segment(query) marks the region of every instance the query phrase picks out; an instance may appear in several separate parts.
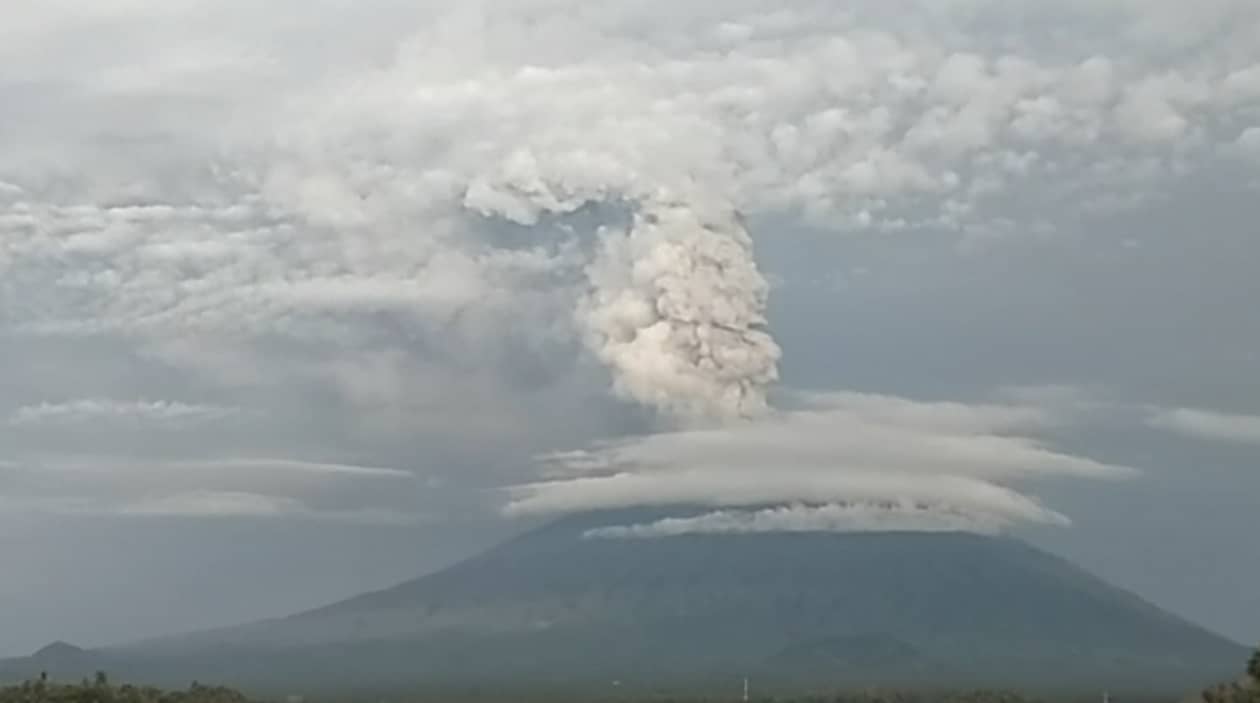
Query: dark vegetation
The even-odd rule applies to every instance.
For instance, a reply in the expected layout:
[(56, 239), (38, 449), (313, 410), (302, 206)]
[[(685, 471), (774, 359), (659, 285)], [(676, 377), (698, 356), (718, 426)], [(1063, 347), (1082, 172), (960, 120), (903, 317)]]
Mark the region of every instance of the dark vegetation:
[(1236, 681), (1215, 686), (1204, 691), (1201, 696), (1202, 703), (1260, 703), (1260, 649), (1257, 649), (1250, 659), (1247, 666), (1246, 675)]
[[(0, 703), (252, 703), (245, 695), (233, 689), (194, 683), (186, 690), (168, 691), (152, 687), (111, 684), (105, 672), (76, 684), (54, 683), (44, 674), (35, 680), (0, 689)], [(422, 703), (428, 701), (479, 703), (511, 699), (515, 703), (552, 703), (563, 700), (610, 703), (731, 703), (741, 699), (737, 696), (687, 696), (666, 694), (582, 695), (525, 691), (509, 696), (471, 690), (396, 694), (387, 696), (371, 695), (336, 699), (335, 703)], [(858, 691), (788, 696), (759, 696), (752, 699), (757, 703), (1033, 703), (1038, 700), (1017, 692), (999, 690), (947, 691), (866, 689)], [(1259, 648), (1247, 663), (1246, 672), (1236, 681), (1211, 687), (1198, 696), (1182, 699), (1184, 703), (1260, 703), (1260, 652)], [(1172, 699), (1128, 699), (1123, 703), (1166, 703)]]
[(111, 684), (104, 673), (98, 673), (92, 680), (84, 680), (78, 684), (65, 684), (49, 681), (44, 677), (15, 686), (0, 689), (0, 703), (249, 703), (243, 694), (231, 689), (194, 683), (185, 691), (164, 691), (156, 688), (127, 685), (116, 686)]
[[(232, 689), (195, 683), (184, 691), (166, 691), (155, 688), (126, 685), (111, 685), (104, 674), (99, 674), (92, 680), (85, 680), (77, 684), (65, 684), (44, 680), (29, 681), (17, 686), (0, 689), (0, 703), (252, 703), (245, 695)], [(867, 690), (859, 692), (780, 698), (755, 697), (756, 703), (1032, 703), (1030, 699), (1016, 693), (1001, 691), (944, 692), (933, 694), (920, 692)], [(605, 703), (729, 703), (739, 699), (730, 697), (687, 697), (659, 694), (655, 696), (616, 698), (600, 698)], [(483, 700), (482, 696), (470, 691), (461, 693), (447, 692), (434, 697), (433, 693), (418, 693), (391, 697), (396, 703), (409, 703), (432, 700), (455, 701)], [(542, 703), (559, 699), (570, 700), (566, 695), (542, 694), (536, 691), (512, 696), (514, 703)], [(386, 701), (374, 697), (343, 701), (357, 703), (361, 700)], [(507, 700), (503, 696), (493, 700)], [(581, 700), (593, 700), (583, 696)]]

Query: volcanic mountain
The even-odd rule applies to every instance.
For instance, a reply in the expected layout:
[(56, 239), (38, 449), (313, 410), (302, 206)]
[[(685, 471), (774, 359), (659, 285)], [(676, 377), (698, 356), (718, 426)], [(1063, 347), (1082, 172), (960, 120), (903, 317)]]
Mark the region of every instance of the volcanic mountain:
[[(567, 517), (435, 574), (298, 615), (251, 625), (75, 654), (75, 664), (108, 670), (114, 677), (184, 685), (193, 679), (261, 688), (403, 688), (474, 685), (486, 688), (543, 685), (606, 690), (616, 680), (621, 689), (726, 685), (747, 675), (763, 687), (1000, 685), (1063, 690), (1185, 691), (1228, 675), (1247, 655), (1243, 648), (1094, 578), (1065, 561), (1010, 538), (961, 533), (830, 533), (700, 534), (645, 539), (596, 537), (593, 529), (655, 519), (648, 511), (624, 511)], [(41, 663), (35, 658), (0, 665), (0, 678), (32, 673)]]

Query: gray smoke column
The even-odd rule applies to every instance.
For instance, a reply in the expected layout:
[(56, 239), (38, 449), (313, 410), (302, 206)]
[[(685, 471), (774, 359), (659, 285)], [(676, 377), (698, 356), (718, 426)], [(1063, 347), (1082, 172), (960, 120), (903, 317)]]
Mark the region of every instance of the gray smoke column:
[(755, 265), (751, 239), (733, 208), (697, 198), (641, 200), (628, 231), (603, 231), (599, 254), (587, 271), (591, 289), (578, 314), (590, 348), (613, 372), (616, 393), (682, 420), (709, 418), (725, 420), (758, 415), (766, 410), (766, 388), (778, 379), (779, 347), (765, 330), (768, 284)]
[(687, 425), (757, 416), (767, 410), (766, 389), (778, 379), (779, 347), (765, 329), (769, 287), (754, 260), (753, 241), (729, 200), (697, 187), (673, 189), (568, 172), (563, 179), (550, 176), (534, 157), (518, 155), (487, 178), (475, 179), (465, 193), (463, 206), (483, 214), (535, 226), (544, 214), (566, 215), (596, 202), (630, 207), (630, 225), (599, 227), (596, 250), (584, 269), (589, 288), (577, 306), (577, 324), (589, 349), (611, 370), (615, 393)]

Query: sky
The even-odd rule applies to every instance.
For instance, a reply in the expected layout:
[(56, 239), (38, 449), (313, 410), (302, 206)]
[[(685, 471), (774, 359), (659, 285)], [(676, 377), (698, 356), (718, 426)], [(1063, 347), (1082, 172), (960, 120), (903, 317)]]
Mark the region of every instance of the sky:
[(1260, 642), (1260, 374), (1260, 199), (1260, 6), (1250, 0), (909, 0), (896, 6), (864, 0), (533, 0), (15, 1), (0, 28), (0, 558), (0, 655), (22, 655), (56, 639), (95, 646), (291, 613), (431, 571), (559, 514), (610, 507), (696, 505), (710, 510), (692, 519), (618, 526), (604, 536), (665, 538), (681, 532), (951, 530), (1012, 534), (1058, 553), (1162, 606), (1242, 642)]

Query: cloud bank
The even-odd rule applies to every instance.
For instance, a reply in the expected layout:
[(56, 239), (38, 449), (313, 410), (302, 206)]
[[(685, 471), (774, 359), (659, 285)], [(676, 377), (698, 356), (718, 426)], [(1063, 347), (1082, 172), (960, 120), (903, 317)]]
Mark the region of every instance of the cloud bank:
[[(604, 444), (551, 468), (574, 473), (588, 463), (632, 468), (615, 474), (576, 475), (517, 489), (511, 510), (525, 512), (656, 501), (740, 505), (763, 501), (937, 501), (1008, 520), (1059, 521), (1060, 517), (1007, 485), (1037, 476), (1101, 476), (1115, 470), (1040, 444), (1034, 408), (953, 406), (854, 396), (813, 411), (775, 411), (767, 399), (783, 356), (766, 315), (769, 289), (753, 244), (785, 233), (749, 225), (756, 217), (785, 216), (827, 233), (949, 238), (960, 245), (994, 239), (1051, 237), (1081, 215), (1132, 211), (1199, 172), (1252, 173), (1260, 105), (1260, 10), (1249, 0), (1065, 3), (917, 0), (894, 11), (877, 2), (546, 0), (500, 2), (256, 3), (183, 0), (175, 3), (111, 2), (84, 7), (21, 1), (0, 36), (0, 129), (0, 343), (24, 362), (1, 374), (9, 436), (46, 465), (66, 464), (64, 441), (49, 430), (115, 422), (196, 444), (169, 422), (197, 422), (206, 443), (239, 442), (256, 455), (302, 457), (310, 443), (348, 462), (507, 466), (507, 456), (642, 428), (601, 398), (606, 390), (685, 432)], [(188, 465), (215, 454), (203, 446), (143, 448), (135, 464)], [(210, 421), (219, 408), (267, 406), (254, 435)], [(205, 482), (188, 490), (251, 495), (249, 487)], [(184, 397), (188, 406), (80, 399), (155, 398)], [(485, 437), (504, 438), (499, 454), (484, 458)], [(41, 367), (50, 347), (70, 358)]]
[(191, 460), (141, 460), (93, 456), (55, 459), (38, 458), (0, 462), (0, 476), (7, 487), (3, 508), (11, 514), (38, 513), (65, 517), (238, 518), (282, 518), (378, 524), (412, 524), (421, 518), (414, 508), (412, 492), (420, 489), (414, 472), (382, 467), (264, 458), (238, 458)]
[[(871, 2), (843, 10), (824, 2), (652, 3), (522, 1), (498, 4), (426, 3), (409, 24), (392, 5), (377, 23), (324, 6), (292, 25), (249, 5), (190, 2), (163, 9), (137, 2), (94, 16), (100, 35), (50, 62), (40, 49), (79, 39), (58, 8), (30, 8), (7, 42), (6, 64), (27, 69), (34, 86), (63, 85), (11, 118), (17, 138), (0, 143), (5, 158), (0, 269), (10, 283), (0, 320), (26, 334), (145, 333), (271, 334), (324, 344), (362, 335), (365, 318), (394, 315), (418, 329), (443, 330), (460, 313), (480, 319), (457, 333), (535, 336), (571, 316), (625, 394), (649, 403), (736, 373), (725, 356), (743, 358), (742, 386), (709, 390), (740, 397), (771, 374), (775, 355), (765, 339), (744, 338), (764, 324), (764, 287), (736, 213), (798, 211), (827, 229), (907, 230), (937, 226), (963, 235), (1054, 228), (1052, 221), (1013, 224), (1003, 204), (1036, 195), (1044, 212), (1077, 199), (1094, 208), (1150, 194), (1195, 165), (1246, 154), (1232, 151), (1253, 124), (1257, 87), (1251, 2), (1222, 2), (1191, 16), (1173, 3), (1018, 4), (1019, 11), (1060, 32), (1083, 25), (1075, 40), (1054, 49), (1033, 31), (1001, 43), (981, 25), (1001, 24), (1006, 3), (921, 3), (894, 17)], [(613, 241), (595, 241), (599, 223), (569, 230), (549, 225), (600, 206), (625, 206), (638, 213)], [(362, 38), (328, 50), (337, 70), (315, 70), (308, 47), (357, 27)], [(617, 336), (662, 322), (660, 342), (626, 349)], [(146, 52), (115, 52), (110, 30), (140, 31)], [(1170, 68), (1163, 57), (1211, 38), (1201, 53)], [(73, 147), (97, 156), (87, 171), (60, 160)], [(507, 240), (478, 217), (526, 226)], [(703, 328), (713, 349), (730, 340), (735, 349), (704, 356), (696, 339)], [(92, 124), (64, 124), (85, 106), (96, 108)], [(167, 110), (162, 124), (133, 119), (158, 105)], [(161, 35), (170, 22), (198, 37)], [(651, 362), (647, 353), (681, 354)]]

